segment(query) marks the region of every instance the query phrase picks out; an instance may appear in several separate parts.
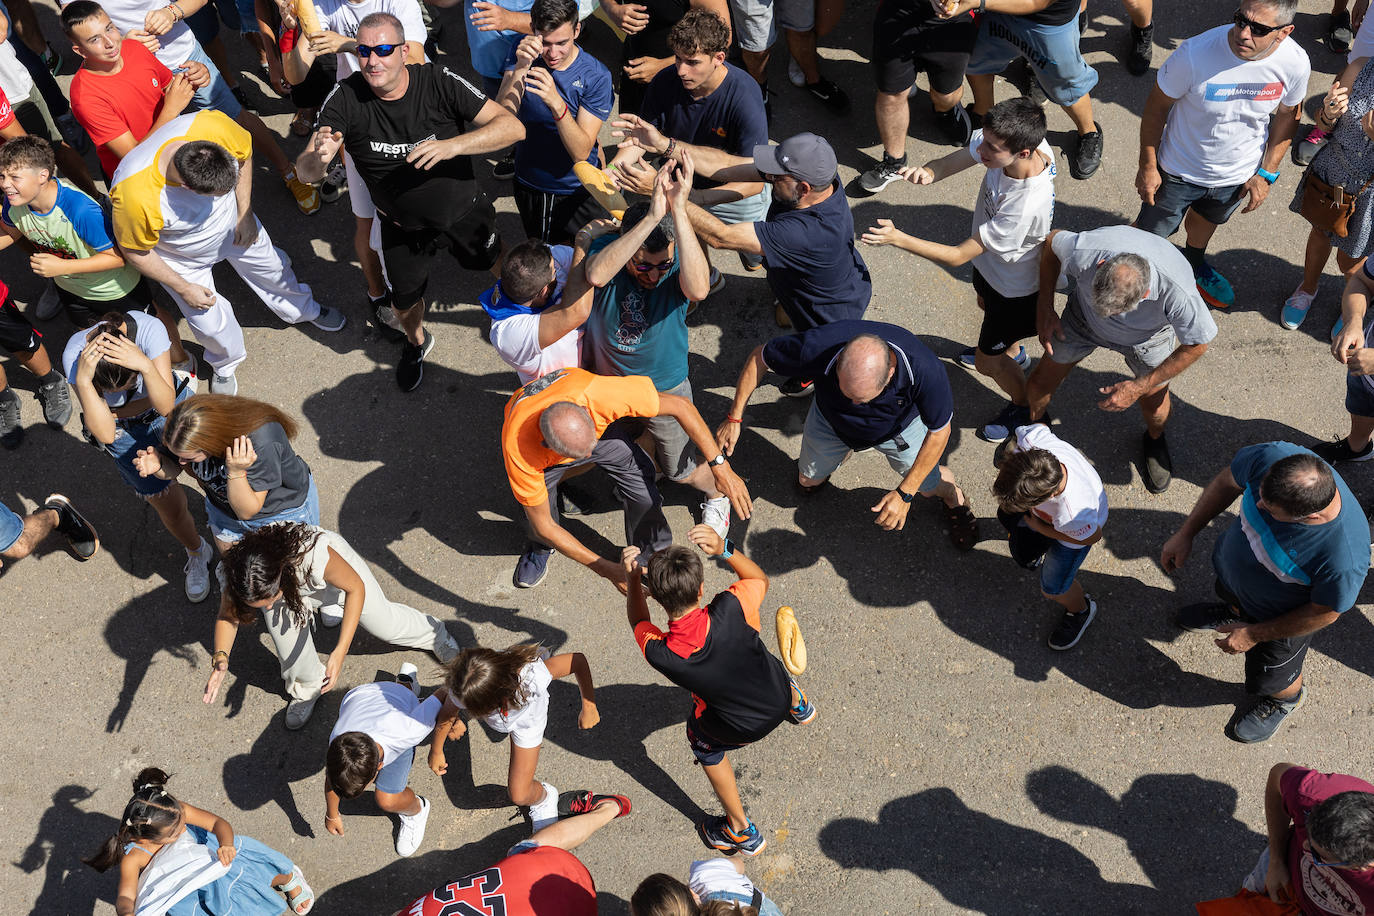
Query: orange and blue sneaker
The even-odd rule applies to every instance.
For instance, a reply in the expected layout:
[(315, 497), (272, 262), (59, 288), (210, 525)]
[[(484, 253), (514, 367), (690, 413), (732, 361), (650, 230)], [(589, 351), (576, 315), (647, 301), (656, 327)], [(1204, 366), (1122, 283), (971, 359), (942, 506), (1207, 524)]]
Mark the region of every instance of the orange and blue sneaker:
[(709, 847), (729, 855), (740, 853), (752, 857), (762, 852), (766, 846), (766, 841), (751, 820), (743, 833), (736, 833), (731, 827), (726, 816), (709, 816), (696, 825), (702, 841)]
[(1199, 293), (1206, 302), (1213, 307), (1223, 309), (1228, 308), (1234, 304), (1235, 296), (1233, 288), (1224, 276), (1208, 263), (1203, 261), (1200, 267), (1194, 270), (1196, 285)]
[(789, 678), (792, 691), (793, 704), (789, 709), (788, 716), (791, 722), (800, 725), (808, 724), (816, 717), (818, 710), (809, 700), (804, 692), (793, 678)]

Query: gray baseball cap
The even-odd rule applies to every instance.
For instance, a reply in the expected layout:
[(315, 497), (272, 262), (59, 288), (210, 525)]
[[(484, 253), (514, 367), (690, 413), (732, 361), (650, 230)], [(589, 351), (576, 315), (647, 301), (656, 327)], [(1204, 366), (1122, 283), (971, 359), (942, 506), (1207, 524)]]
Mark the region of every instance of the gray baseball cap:
[(761, 145), (754, 148), (753, 155), (755, 167), (762, 173), (778, 175), (787, 174), (800, 181), (806, 182), (814, 188), (826, 188), (834, 181), (837, 174), (837, 160), (833, 149), (826, 140), (812, 133), (802, 133), (789, 138), (776, 145)]

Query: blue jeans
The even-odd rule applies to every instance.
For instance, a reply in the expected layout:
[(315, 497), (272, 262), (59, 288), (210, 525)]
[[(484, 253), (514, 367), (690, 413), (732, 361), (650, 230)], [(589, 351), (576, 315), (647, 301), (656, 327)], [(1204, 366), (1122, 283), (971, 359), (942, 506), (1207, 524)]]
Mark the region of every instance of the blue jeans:
[(398, 794), (405, 791), (408, 784), (408, 776), (414, 760), (415, 748), (411, 747), (391, 761), (385, 763), (377, 775), (375, 781), (375, 791), (391, 794)]
[[(741, 893), (730, 891), (713, 891), (703, 896), (702, 902), (717, 900), (736, 902), (743, 906), (749, 906), (752, 902), (752, 898)], [(782, 912), (776, 903), (766, 896), (762, 896), (761, 902), (758, 910), (759, 916), (783, 916)]]
[(0, 502), (0, 553), (9, 550), (17, 541), (24, 530), (24, 519)]
[(188, 108), (189, 112), (210, 109), (220, 111), (232, 119), (236, 119), (242, 111), (242, 107), (235, 97), (222, 76), (198, 42), (188, 60), (204, 64), (209, 72), (210, 80), (206, 85), (197, 89)]
[[(837, 436), (829, 423), (821, 414), (813, 402), (804, 424), (803, 439), (798, 464), (802, 476), (815, 480), (827, 478), (835, 471), (852, 449)], [(917, 416), (907, 427), (891, 439), (872, 445), (876, 450), (886, 456), (891, 467), (902, 476), (909, 472), (928, 433), (924, 422)], [(940, 466), (938, 461), (917, 488), (919, 492), (927, 495), (933, 493), (940, 483)]]
[(1043, 563), (1040, 567), (1041, 588), (1043, 593), (1050, 596), (1058, 596), (1067, 593), (1073, 585), (1078, 570), (1092, 547), (1077, 548), (1033, 530), (1025, 523), (1025, 514), (1013, 515), (999, 509), (997, 514), (999, 522), (1009, 531), (1011, 556), (1017, 564), (1025, 568), (1033, 568), (1036, 561), (1043, 557)]
[[(134, 466), (134, 460), (139, 450), (150, 447), (159, 448), (166, 418), (149, 409), (152, 419), (145, 422), (140, 418), (130, 418), (116, 421), (115, 441), (108, 444), (98, 443), (102, 450), (115, 460), (120, 476), (141, 496), (145, 498), (160, 494), (173, 485), (174, 481), (164, 480), (155, 476), (142, 477)], [(175, 403), (180, 403), (195, 394), (194, 387), (188, 384), (176, 393)]]
[(284, 522), (301, 522), (312, 525), (319, 525), (320, 518), (318, 494), (316, 485), (312, 474), (306, 500), (299, 506), (283, 511), (268, 517), (244, 521), (226, 515), (207, 498), (205, 505), (211, 531), (216, 540), (231, 543), (239, 541), (246, 533), (272, 524)]

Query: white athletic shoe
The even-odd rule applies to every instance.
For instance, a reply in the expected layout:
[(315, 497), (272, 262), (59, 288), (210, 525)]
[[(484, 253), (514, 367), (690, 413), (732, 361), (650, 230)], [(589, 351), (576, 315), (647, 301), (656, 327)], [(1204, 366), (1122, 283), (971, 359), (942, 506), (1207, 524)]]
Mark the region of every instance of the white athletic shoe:
[(553, 786), (545, 782), (540, 782), (545, 791), (544, 799), (534, 805), (530, 806), (530, 817), (533, 831), (537, 832), (558, 820), (558, 790)]
[(400, 821), (400, 827), (395, 846), (397, 854), (402, 857), (410, 857), (419, 847), (423, 839), (425, 829), (431, 806), (427, 799), (423, 797), (418, 797), (422, 807), (420, 812), (414, 815), (399, 815)]
[(194, 555), (189, 554), (184, 568), (185, 576), (185, 592), (190, 602), (197, 603), (206, 599), (210, 592), (209, 571), (208, 563), (213, 557), (213, 547), (202, 537), (200, 547)]
[(338, 627), (342, 622), (344, 615), (342, 606), (335, 604), (321, 605), (319, 609), (319, 614), (321, 622), (325, 627)]
[(729, 529), (731, 505), (728, 497), (722, 496), (705, 501), (701, 504), (702, 516), (702, 523), (708, 525), (723, 539), (727, 537)]
[(789, 59), (788, 70), (789, 81), (795, 86), (799, 88), (806, 86), (805, 76), (798, 62), (794, 59)]
[(398, 670), (397, 678), (397, 682), (405, 686), (418, 698), (420, 693), (420, 686), (418, 682), (418, 668), (413, 664), (408, 662), (402, 664)]
[(209, 392), (217, 394), (236, 395), (238, 390), (236, 375), (232, 373), (228, 375), (221, 375), (218, 371), (214, 371), (209, 384)]

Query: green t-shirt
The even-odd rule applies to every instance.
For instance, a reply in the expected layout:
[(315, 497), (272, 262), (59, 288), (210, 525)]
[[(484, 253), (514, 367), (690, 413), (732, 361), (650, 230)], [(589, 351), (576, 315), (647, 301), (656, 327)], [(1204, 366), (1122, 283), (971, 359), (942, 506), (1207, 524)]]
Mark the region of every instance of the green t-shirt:
[[(15, 228), (41, 251), (65, 259), (83, 259), (114, 248), (110, 215), (94, 200), (62, 179), (57, 179), (59, 186), (56, 202), (50, 211), (40, 213), (25, 205), (11, 205), (0, 195), (3, 206), (0, 216), (6, 224)], [(55, 276), (54, 281), (59, 287), (81, 298), (101, 302), (116, 300), (128, 294), (139, 281), (140, 275), (132, 265), (100, 272)]]

